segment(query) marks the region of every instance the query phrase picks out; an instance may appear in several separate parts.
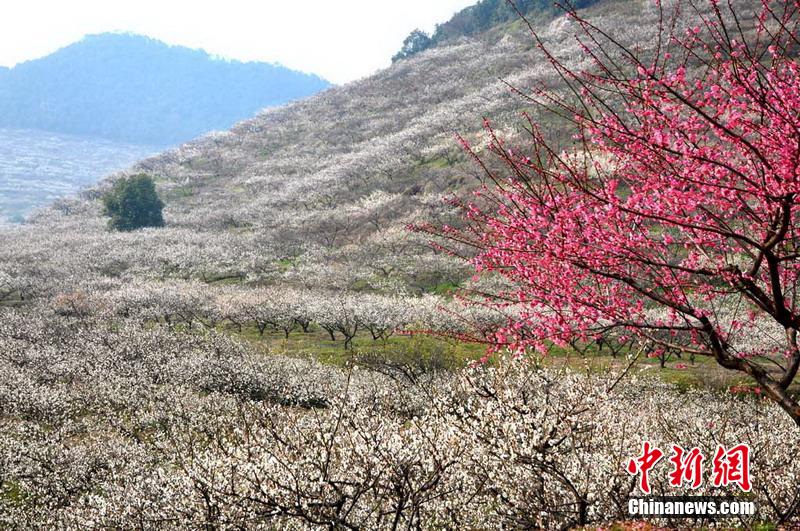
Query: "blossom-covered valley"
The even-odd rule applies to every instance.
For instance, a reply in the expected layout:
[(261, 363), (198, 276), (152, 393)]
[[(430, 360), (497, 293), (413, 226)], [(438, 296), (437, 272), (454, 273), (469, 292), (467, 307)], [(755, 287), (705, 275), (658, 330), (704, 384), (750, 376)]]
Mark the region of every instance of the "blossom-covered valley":
[(93, 185), (100, 179), (111, 172), (126, 168), (137, 161), (160, 150), (154, 146), (124, 144), (103, 140), (55, 134), (41, 131), (0, 129), (0, 223), (11, 221), (21, 221), (35, 209), (49, 206), (56, 200), (66, 196), (73, 196), (85, 187)]
[[(26, 224), (0, 228), (0, 526), (11, 529), (586, 529), (649, 526), (789, 529), (800, 525), (798, 422), (788, 412), (798, 392), (791, 378), (781, 390), (762, 385), (779, 372), (755, 364), (791, 365), (794, 323), (767, 294), (751, 313), (715, 278), (703, 293), (684, 284), (644, 291), (663, 301), (683, 288), (689, 301), (708, 304), (696, 315), (630, 298), (616, 284), (637, 285), (636, 254), (608, 247), (591, 255), (559, 243), (562, 233), (604, 241), (567, 193), (574, 182), (546, 171), (552, 166), (573, 177), (577, 166), (594, 182), (618, 165), (571, 128), (587, 117), (548, 114), (534, 103), (537, 86), (575, 102), (587, 93), (569, 92), (569, 72), (598, 67), (591, 43), (578, 39), (596, 26), (642, 58), (659, 54), (658, 44), (670, 36), (702, 33), (692, 6), (718, 5), (707, 1), (603, 0), (569, 15), (504, 22), (477, 36), (452, 39), (395, 63), (376, 74), (291, 104), (270, 109), (228, 131), (209, 135), (141, 162), (37, 213)], [(698, 448), (708, 457), (718, 448), (747, 444), (753, 488), (714, 486), (708, 466), (698, 490), (671, 485), (666, 461), (650, 473), (653, 496), (714, 495), (755, 502), (758, 514), (714, 519), (639, 518), (630, 515), (629, 498), (643, 495), (638, 480), (625, 468), (645, 442)], [(163, 201), (163, 226), (122, 232), (109, 228), (103, 200), (117, 182), (133, 175), (149, 175)], [(648, 255), (641, 262), (707, 277), (713, 252), (766, 262), (710, 240), (704, 256), (694, 240), (661, 262)], [(701, 348), (703, 337), (689, 317), (708, 320), (712, 337), (725, 328), (720, 350), (746, 353), (751, 373), (719, 364)], [(648, 223), (637, 219), (630, 225), (624, 209), (607, 209), (634, 196), (605, 182), (591, 213), (624, 212), (608, 224), (627, 236)], [(756, 41), (760, 13), (748, 1), (732, 1), (742, 35)], [(571, 287), (570, 308), (540, 305), (532, 312), (539, 285), (560, 297), (559, 285)], [(536, 123), (558, 146), (549, 165), (536, 158)], [(794, 263), (794, 225), (778, 231), (787, 239), (779, 267)], [(525, 225), (555, 204), (566, 212), (553, 218), (567, 222)], [(653, 235), (669, 249), (684, 233), (669, 226)], [(692, 210), (687, 233), (712, 232)], [(798, 23), (800, 6), (791, 1), (779, 21)], [(509, 231), (506, 222), (525, 199), (530, 208)], [(604, 303), (609, 292), (628, 314), (620, 317)], [(509, 250), (525, 246), (545, 254), (523, 258)], [(786, 124), (786, 144), (795, 149), (799, 134)], [(502, 197), (490, 216), (482, 197)], [(757, 271), (747, 279), (759, 289), (765, 284)], [(541, 194), (538, 186), (553, 177), (554, 187)], [(693, 174), (673, 187), (690, 190)], [(780, 299), (795, 300), (793, 283)], [(522, 179), (538, 167), (539, 182)], [(592, 273), (615, 269), (599, 282)], [(543, 338), (530, 330), (559, 330)], [(598, 157), (587, 164), (576, 153)]]

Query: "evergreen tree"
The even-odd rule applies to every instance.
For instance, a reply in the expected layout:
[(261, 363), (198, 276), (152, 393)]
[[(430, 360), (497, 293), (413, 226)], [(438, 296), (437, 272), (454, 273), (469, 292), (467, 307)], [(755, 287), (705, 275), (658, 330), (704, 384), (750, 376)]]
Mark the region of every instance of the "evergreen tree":
[(104, 209), (104, 214), (110, 216), (109, 227), (116, 230), (129, 231), (146, 227), (160, 227), (164, 225), (162, 213), (164, 204), (157, 194), (153, 178), (145, 174), (139, 174), (116, 182), (111, 190), (103, 197)]
[(432, 43), (431, 37), (426, 33), (418, 29), (415, 29), (407, 36), (400, 51), (391, 58), (393, 62), (412, 56), (430, 47)]
[[(511, 22), (519, 17), (518, 11), (526, 16), (545, 20), (564, 13), (555, 7), (552, 0), (513, 0), (513, 7), (508, 0), (480, 0), (475, 4), (455, 13), (447, 22), (437, 25), (435, 31), (430, 36), (419, 30), (415, 30), (405, 39), (402, 49), (392, 58), (393, 62), (410, 57), (422, 51), (450, 40), (466, 36), (472, 36), (488, 30), (496, 25)], [(576, 9), (586, 7), (593, 4), (598, 0), (572, 0), (569, 4)]]

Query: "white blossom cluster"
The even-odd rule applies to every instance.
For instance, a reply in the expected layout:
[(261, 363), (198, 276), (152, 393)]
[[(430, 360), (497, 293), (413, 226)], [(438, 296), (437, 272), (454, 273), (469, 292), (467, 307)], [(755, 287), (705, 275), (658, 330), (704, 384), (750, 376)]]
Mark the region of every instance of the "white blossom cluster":
[[(800, 493), (800, 466), (794, 456), (800, 437), (791, 421), (772, 403), (697, 391), (683, 393), (652, 380), (628, 381), (613, 388), (614, 376), (590, 376), (539, 369), (528, 360), (504, 360), (454, 373), (430, 372), (413, 381), (394, 379), (357, 365), (346, 370), (304, 360), (265, 355), (216, 332), (186, 332), (129, 321), (108, 322), (55, 314), (41, 319), (16, 310), (3, 310), (0, 331), (0, 525), (58, 528), (206, 528), (235, 529), (561, 528), (627, 519), (627, 498), (637, 493), (637, 481), (624, 470), (628, 459), (637, 456), (645, 439), (667, 450), (672, 443), (699, 447), (710, 456), (717, 445), (749, 444), (751, 448), (753, 493), (763, 520), (798, 526), (794, 504)], [(669, 485), (666, 466), (650, 473), (655, 494), (686, 493)], [(702, 494), (722, 494), (711, 486), (708, 468)], [(752, 525), (752, 521), (727, 520), (716, 525)]]
[(159, 322), (171, 327), (205, 328), (214, 329), (227, 325), (241, 332), (245, 326), (255, 327), (261, 337), (266, 333), (280, 333), (287, 337), (295, 331), (308, 333), (313, 326), (326, 331), (332, 340), (342, 339), (347, 348), (359, 332), (375, 340), (385, 340), (398, 332), (412, 332), (471, 333), (485, 336), (508, 318), (498, 311), (480, 307), (464, 307), (461, 302), (431, 295), (419, 296), (280, 287), (210, 286), (197, 281), (169, 280), (165, 281), (137, 280), (124, 283), (107, 281), (88, 290), (58, 293), (49, 299), (49, 309), (60, 315), (87, 318), (120, 319), (135, 319), (142, 322)]

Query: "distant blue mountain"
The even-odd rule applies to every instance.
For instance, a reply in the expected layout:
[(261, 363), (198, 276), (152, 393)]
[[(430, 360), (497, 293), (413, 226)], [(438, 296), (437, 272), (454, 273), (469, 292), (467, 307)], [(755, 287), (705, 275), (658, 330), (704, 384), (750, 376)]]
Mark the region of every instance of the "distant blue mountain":
[(297, 72), (275, 64), (221, 60), (214, 58), (204, 51), (169, 45), (143, 36), (113, 33), (89, 36), (46, 57), (19, 64), (12, 69), (0, 68), (0, 127), (33, 129), (98, 137), (118, 141), (157, 145), (168, 145), (188, 140), (211, 130), (226, 129), (238, 121), (249, 117), (262, 108), (309, 96), (330, 86), (327, 81), (315, 75)]

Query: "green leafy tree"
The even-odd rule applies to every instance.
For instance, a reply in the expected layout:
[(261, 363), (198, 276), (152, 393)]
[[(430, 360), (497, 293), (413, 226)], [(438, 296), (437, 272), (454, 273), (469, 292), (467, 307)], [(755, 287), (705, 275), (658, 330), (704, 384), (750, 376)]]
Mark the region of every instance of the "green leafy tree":
[(430, 47), (432, 43), (431, 37), (426, 33), (418, 29), (416, 29), (404, 40), (402, 49), (391, 58), (393, 62), (412, 56)]
[[(520, 13), (533, 19), (543, 21), (562, 14), (562, 11), (556, 8), (553, 0), (482, 0), (456, 13), (446, 22), (437, 25), (431, 36), (419, 30), (414, 30), (406, 39), (403, 44), (403, 48), (393, 57), (393, 62), (410, 57), (420, 52), (456, 38), (473, 36), (486, 31), (499, 24), (507, 23), (518, 19)], [(587, 7), (599, 0), (570, 0), (557, 3), (577, 9)]]
[(153, 178), (145, 174), (141, 174), (121, 179), (115, 183), (112, 189), (103, 197), (104, 209), (104, 214), (110, 216), (109, 227), (121, 231), (129, 231), (145, 227), (160, 227), (164, 225), (162, 213), (164, 204), (157, 194)]

